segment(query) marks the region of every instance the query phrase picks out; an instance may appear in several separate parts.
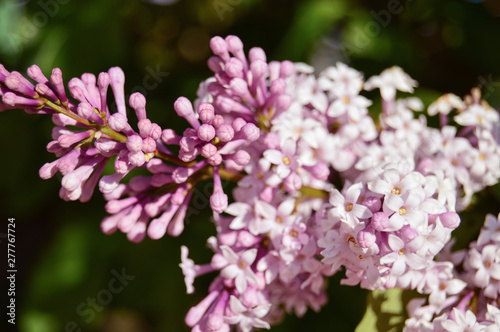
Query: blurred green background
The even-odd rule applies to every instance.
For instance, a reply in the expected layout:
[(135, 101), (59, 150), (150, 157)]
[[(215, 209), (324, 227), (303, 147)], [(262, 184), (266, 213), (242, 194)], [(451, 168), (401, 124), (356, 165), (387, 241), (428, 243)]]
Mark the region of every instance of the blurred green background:
[[(209, 41), (213, 35), (237, 34), (243, 41), (247, 50), (259, 45), (267, 52), (269, 60), (291, 60), (311, 63), (320, 70), (341, 60), (370, 76), (392, 65), (399, 65), (421, 84), (416, 93), (428, 104), (442, 93), (453, 92), (462, 96), (478, 85), (490, 103), (498, 108), (500, 104), (500, 1), (428, 0), (410, 1), (380, 0), (185, 0), (171, 1), (107, 0), (42, 0), (24, 1), (2, 0), (0, 4), (0, 62), (8, 69), (24, 72), (29, 65), (36, 63), (48, 74), (53, 67), (61, 67), (66, 81), (85, 72), (98, 73), (118, 65), (126, 71), (126, 92), (142, 91), (147, 96), (149, 117), (162, 126), (181, 130), (187, 125), (174, 117), (173, 102), (182, 95), (194, 100), (198, 84), (210, 75), (205, 63), (210, 54)], [(49, 117), (29, 116), (21, 111), (7, 111), (0, 115), (0, 137), (2, 149), (0, 187), (0, 202), (2, 214), (1, 245), (4, 249), (7, 218), (17, 218), (16, 241), (18, 328), (23, 332), (84, 331), (189, 331), (183, 322), (187, 310), (202, 299), (213, 276), (205, 276), (196, 282), (197, 294), (186, 295), (180, 267), (180, 244), (190, 246), (190, 256), (198, 263), (210, 262), (211, 252), (205, 245), (206, 238), (215, 233), (207, 211), (191, 207), (191, 216), (185, 231), (179, 238), (166, 237), (158, 241), (147, 239), (140, 244), (129, 243), (123, 234), (103, 235), (99, 227), (100, 220), (105, 216), (103, 199), (97, 194), (90, 203), (64, 202), (58, 198), (59, 179), (41, 180), (38, 176), (39, 167), (55, 158), (44, 149), (49, 140), (52, 124)], [(329, 282), (329, 304), (318, 314), (309, 311), (303, 320), (288, 316), (282, 325), (274, 327), (272, 331), (353, 331), (366, 310), (368, 293), (357, 288), (339, 286), (340, 275)], [(498, 213), (498, 186), (478, 198), (474, 208), (467, 212), (459, 244), (462, 248), (476, 235), (486, 212)], [(123, 290), (112, 295), (107, 305), (91, 307), (88, 301), (97, 296), (105, 297), (115, 273), (123, 272), (134, 277)], [(207, 197), (199, 194), (201, 206)]]

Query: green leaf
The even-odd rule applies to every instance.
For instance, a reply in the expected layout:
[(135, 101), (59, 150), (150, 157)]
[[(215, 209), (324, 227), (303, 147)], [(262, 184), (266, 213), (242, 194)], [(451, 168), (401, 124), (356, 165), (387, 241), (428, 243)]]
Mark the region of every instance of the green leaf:
[(406, 317), (406, 312), (403, 297), (403, 290), (396, 288), (384, 291), (376, 290), (369, 293), (367, 301), (367, 309), (363, 318), (355, 330), (356, 332), (373, 331), (385, 332), (394, 331), (401, 331)]

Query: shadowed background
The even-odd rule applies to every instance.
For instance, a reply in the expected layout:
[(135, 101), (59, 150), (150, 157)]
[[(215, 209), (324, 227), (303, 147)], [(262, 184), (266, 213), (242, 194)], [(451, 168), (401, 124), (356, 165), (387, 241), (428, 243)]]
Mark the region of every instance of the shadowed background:
[[(212, 36), (234, 34), (241, 38), (247, 51), (254, 46), (263, 47), (270, 60), (290, 60), (312, 63), (320, 70), (339, 61), (345, 62), (369, 77), (392, 65), (399, 65), (421, 84), (416, 93), (427, 105), (443, 93), (450, 92), (462, 96), (478, 85), (487, 100), (495, 107), (500, 107), (500, 3), (496, 1), (430, 0), (410, 1), (232, 0), (125, 1), (121, 0), (99, 1), (53, 0), (21, 1), (3, 0), (0, 5), (0, 62), (9, 70), (25, 71), (28, 66), (37, 63), (47, 75), (53, 67), (61, 67), (65, 81), (86, 72), (97, 74), (114, 66), (122, 67), (126, 75), (126, 94), (138, 91), (146, 95), (148, 116), (164, 128), (173, 128), (180, 132), (188, 125), (176, 116), (172, 104), (178, 96), (185, 96), (194, 101), (198, 84), (210, 75), (206, 62), (210, 54), (209, 41)], [(0, 137), (2, 150), (0, 186), (1, 223), (0, 238), (2, 250), (6, 247), (7, 218), (16, 218), (16, 292), (18, 329), (23, 332), (81, 331), (189, 331), (183, 322), (187, 310), (203, 298), (213, 275), (205, 276), (195, 282), (195, 295), (186, 295), (180, 267), (180, 244), (190, 246), (190, 256), (199, 264), (209, 262), (212, 253), (205, 245), (206, 238), (215, 233), (207, 207), (209, 183), (201, 184), (183, 234), (177, 238), (166, 237), (157, 241), (146, 239), (140, 244), (131, 244), (121, 232), (108, 236), (101, 233), (99, 223), (105, 215), (104, 201), (98, 192), (89, 203), (65, 202), (58, 198), (60, 177), (42, 181), (38, 176), (38, 168), (55, 158), (45, 150), (53, 125), (49, 117), (28, 115), (21, 111), (7, 111), (0, 115)], [(368, 300), (376, 308), (374, 297), (356, 287), (340, 287), (338, 274), (329, 281), (329, 303), (319, 314), (309, 311), (302, 320), (288, 315), (282, 325), (273, 327), (273, 331), (352, 331), (364, 315)], [(477, 197), (473, 207), (464, 213), (464, 222), (456, 234), (460, 248), (476, 237), (486, 212), (498, 213), (498, 185)], [(131, 280), (119, 291), (111, 292), (109, 282), (124, 270)], [(99, 296), (109, 303), (92, 305), (90, 301)], [(377, 106), (376, 93), (368, 94)]]

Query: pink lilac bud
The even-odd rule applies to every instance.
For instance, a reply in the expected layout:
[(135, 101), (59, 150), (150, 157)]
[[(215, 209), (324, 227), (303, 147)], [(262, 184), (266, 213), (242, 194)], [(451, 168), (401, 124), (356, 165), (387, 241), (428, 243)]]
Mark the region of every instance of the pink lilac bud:
[(276, 108), (279, 112), (287, 110), (290, 106), (292, 102), (292, 97), (288, 95), (281, 95), (276, 98), (275, 99), (274, 103)]
[(217, 129), (217, 137), (223, 142), (227, 142), (231, 141), (234, 137), (234, 129), (229, 125), (225, 124), (221, 124)]
[(199, 143), (199, 139), (198, 138), (188, 137), (184, 137), (180, 140), (179, 144), (181, 151), (186, 152), (190, 152), (194, 150), (197, 143)]
[(184, 229), (184, 221), (189, 204), (190, 199), (192, 194), (190, 191), (187, 196), (185, 198), (183, 202), (178, 209), (175, 215), (172, 219), (168, 227), (167, 231), (170, 236), (175, 237), (179, 236), (183, 231)]
[(191, 167), (189, 168), (178, 167), (172, 174), (172, 179), (173, 179), (175, 183), (182, 183), (186, 182), (189, 177), (193, 174), (194, 174), (195, 170), (192, 168)]
[(5, 80), (6, 76), (10, 75), (10, 72), (6, 70), (4, 66), (1, 63), (0, 66), (0, 82), (2, 82), (2, 84)]
[(237, 56), (243, 54), (243, 44), (240, 38), (234, 35), (228, 35), (225, 39), (227, 46), (228, 51), (232, 53)]
[(96, 113), (90, 104), (86, 102), (83, 102), (78, 105), (77, 112), (82, 117), (95, 122), (102, 124), (103, 122), (99, 115)]
[(267, 62), (267, 58), (265, 52), (262, 48), (258, 47), (254, 47), (250, 49), (249, 54), (249, 58), (250, 62), (253, 62), (259, 60), (265, 62)]
[(68, 83), (68, 87), (71, 95), (76, 99), (81, 102), (90, 102), (91, 97), (90, 99), (86, 93), (86, 88), (84, 84), (80, 79), (76, 78), (72, 78)]
[(226, 41), (222, 38), (218, 36), (211, 38), (210, 45), (210, 47), (213, 53), (218, 56), (224, 61), (228, 61), (230, 57), (228, 52), (227, 47)]
[(234, 119), (231, 125), (235, 132), (236, 132), (240, 131), (242, 127), (246, 124), (247, 124), (247, 121), (240, 117), (239, 117), (235, 119)]
[(231, 112), (239, 113), (243, 115), (247, 115), (254, 116), (253, 111), (252, 111), (248, 108), (242, 104), (228, 97), (223, 96), (219, 95), (220, 96), (217, 96), (214, 103), (218, 109), (219, 110), (225, 113), (233, 113)]
[(379, 212), (382, 205), (381, 200), (375, 197), (371, 196), (368, 196), (361, 204), (365, 206), (373, 213)]
[(268, 186), (264, 188), (259, 195), (259, 198), (264, 201), (269, 203), (272, 202), (275, 197), (276, 189), (272, 187)]
[(243, 138), (251, 142), (256, 141), (260, 136), (260, 130), (255, 124), (251, 123), (246, 123), (241, 129), (239, 133), (240, 134), (241, 133), (242, 138)]
[(151, 239), (156, 240), (162, 238), (166, 234), (168, 223), (169, 225), (170, 221), (177, 209), (177, 206), (173, 205), (169, 205), (171, 206), (158, 218), (151, 221), (147, 230), (148, 235)]
[(257, 61), (253, 61), (250, 66), (250, 69), (255, 79), (257, 79), (263, 77), (267, 74), (268, 70), (268, 66), (266, 62), (259, 60), (255, 60)]
[(201, 103), (198, 107), (197, 111), (200, 119), (204, 124), (212, 124), (215, 114), (213, 105), (212, 105), (208, 103)]
[(281, 63), (277, 61), (271, 61), (268, 66), (269, 76), (269, 80), (272, 81), (273, 81), (279, 78)]
[(136, 152), (130, 152), (128, 156), (129, 161), (131, 165), (138, 167), (142, 166), (146, 161), (146, 159), (144, 154), (142, 151), (138, 151)]
[(226, 61), (226, 66), (225, 71), (228, 76), (232, 78), (239, 78), (243, 77), (243, 67), (244, 69), (243, 63), (239, 60), (235, 58), (231, 58), (227, 63)]
[(160, 126), (158, 124), (154, 123), (152, 123), (152, 127), (149, 135), (152, 139), (156, 140), (160, 139), (162, 134), (162, 130)]
[(272, 150), (279, 149), (280, 147), (280, 140), (279, 136), (275, 133), (268, 133), (264, 138), (263, 143), (266, 148)]
[(302, 186), (302, 181), (299, 176), (296, 172), (292, 172), (291, 174), (286, 177), (283, 183), (286, 191), (291, 193), (294, 192), (299, 191)]
[(133, 152), (137, 152), (142, 150), (143, 142), (143, 140), (139, 135), (135, 134), (127, 137), (126, 145), (129, 151)]
[(72, 191), (76, 190), (78, 186), (80, 186), (81, 182), (86, 180), (91, 174), (94, 169), (94, 167), (90, 165), (84, 165), (71, 172), (65, 175), (62, 179), (61, 183), (62, 187), (67, 190)]
[(171, 175), (160, 173), (153, 175), (150, 184), (155, 187), (161, 187), (167, 184), (175, 182), (174, 181), (172, 175)]
[(57, 126), (78, 126), (79, 122), (63, 114), (59, 113), (54, 113), (56, 114), (52, 114), (52, 119), (53, 123)]
[(82, 189), (82, 193), (79, 198), (80, 202), (84, 203), (89, 201), (92, 196), (96, 186), (108, 161), (106, 158), (104, 161), (100, 162), (98, 166), (95, 169), (91, 176), (85, 182)]
[(187, 98), (183, 97), (179, 97), (175, 102), (174, 104), (174, 108), (179, 116), (185, 118), (188, 122), (194, 129), (198, 129), (200, 125), (198, 120), (195, 115), (193, 107), (191, 103)]
[(96, 82), (96, 78), (94, 74), (88, 73), (84, 73), (83, 75), (82, 73), (81, 79), (88, 91), (91, 88), (95, 88)]
[(96, 78), (94, 74), (88, 73), (86, 73), (81, 76), (81, 79), (84, 85), (84, 87), (88, 95), (89, 100), (95, 107), (99, 107), (99, 91), (97, 87), (96, 86)]
[(223, 116), (219, 115), (215, 115), (214, 120), (213, 118), (212, 124), (214, 127), (214, 128), (218, 129), (223, 123), (224, 125), (224, 120)]
[(129, 171), (129, 164), (130, 164), (127, 150), (121, 150), (115, 160), (114, 167), (115, 171), (120, 174), (124, 174)]
[(178, 145), (182, 137), (176, 134), (174, 130), (170, 129), (166, 129), (164, 130), (163, 130), (161, 135), (161, 139), (165, 144), (172, 145)]
[(228, 199), (227, 195), (220, 191), (214, 191), (210, 198), (210, 202), (212, 210), (217, 213), (223, 213), (226, 208), (227, 208), (228, 204)]
[(142, 220), (139, 220), (139, 221), (135, 223), (133, 227), (127, 233), (127, 239), (132, 242), (135, 243), (140, 243), (145, 238), (146, 234), (146, 229), (147, 225), (146, 221)]
[(129, 99), (129, 103), (131, 107), (135, 110), (136, 114), (138, 120), (146, 119), (146, 108), (145, 110), (146, 104), (146, 100), (143, 94), (136, 92), (131, 95)]
[(362, 248), (370, 248), (376, 241), (376, 237), (375, 232), (370, 226), (359, 232), (358, 233), (356, 238), (357, 240), (358, 245)]
[(327, 180), (330, 173), (328, 166), (325, 163), (319, 162), (317, 164), (311, 167), (303, 166), (303, 168), (307, 169), (311, 174), (314, 178), (324, 181)]
[(16, 91), (32, 98), (38, 98), (37, 94), (35, 90), (35, 86), (25, 78), (19, 73), (14, 71), (8, 76), (6, 78), (4, 84), (10, 89)]
[(119, 173), (111, 175), (103, 176), (99, 182), (99, 190), (104, 194), (109, 194), (115, 190), (117, 187), (118, 189), (119, 181), (126, 175), (122, 174), (117, 174)]
[(276, 79), (278, 80), (274, 80), (271, 84), (270, 91), (272, 95), (279, 95), (284, 94), (287, 86), (285, 80), (281, 79)]
[(215, 128), (211, 125), (207, 124), (203, 124), (198, 128), (197, 133), (198, 137), (203, 141), (208, 142), (212, 140), (215, 136)]
[(439, 218), (444, 227), (451, 229), (455, 229), (459, 226), (461, 222), (460, 217), (457, 213), (453, 212), (446, 212), (439, 215)]
[(294, 73), (295, 69), (293, 62), (286, 60), (282, 62), (281, 61), (280, 74), (280, 78), (286, 78), (290, 76)]
[(151, 176), (135, 176), (129, 181), (128, 186), (131, 190), (137, 192), (141, 192), (146, 190), (151, 187)]
[(209, 158), (213, 156), (217, 153), (217, 147), (210, 143), (207, 143), (202, 147), (201, 152), (202, 156), (208, 159)]
[(421, 160), (416, 169), (416, 171), (417, 171), (425, 175), (430, 174), (428, 173), (434, 169), (434, 164), (433, 160), (429, 158), (424, 158), (426, 159)]
[(108, 118), (108, 123), (111, 129), (112, 129), (119, 132), (123, 130), (129, 126), (127, 118), (122, 114), (120, 113), (115, 113)]
[(117, 106), (118, 112), (126, 117), (126, 111), (125, 96), (124, 89), (125, 79), (125, 75), (123, 71), (120, 67), (113, 67), (108, 70), (110, 80), (110, 84), (114, 95), (116, 104)]
[(148, 137), (144, 139), (143, 140), (143, 146), (142, 148), (143, 152), (148, 153), (153, 153), (156, 149), (157, 147), (156, 142), (152, 137)]
[(46, 84), (41, 84), (41, 83), (36, 85), (35, 89), (37, 93), (50, 99), (54, 101), (56, 101), (59, 99), (56, 95), (53, 90), (49, 88)]
[(100, 95), (101, 104), (100, 111), (106, 113), (109, 118), (109, 110), (107, 106), (107, 94), (108, 88), (110, 84), (110, 79), (109, 74), (105, 72), (101, 72), (98, 77), (99, 97)]
[(230, 87), (232, 92), (236, 95), (241, 97), (243, 99), (251, 104), (255, 103), (254, 99), (249, 90), (247, 82), (243, 79), (239, 78), (233, 78), (230, 83)]
[(77, 143), (78, 143), (87, 138), (90, 137), (90, 131), (85, 131), (83, 132), (77, 132), (73, 134), (59, 136), (58, 140), (59, 144), (63, 147), (68, 148)]
[(81, 148), (76, 148), (78, 149), (73, 149), (69, 152), (60, 158), (58, 161), (57, 167), (58, 167), (60, 172), (64, 175), (74, 170), (76, 166), (77, 166), (80, 159), (81, 152)]
[(141, 137), (144, 138), (148, 137), (153, 129), (151, 121), (148, 119), (143, 119), (138, 122), (138, 127), (140, 134)]
[(210, 331), (220, 331), (224, 325), (224, 318), (222, 313), (214, 314), (216, 313), (212, 313), (208, 315), (206, 323), (207, 327)]
[(397, 233), (402, 240), (406, 243), (411, 241), (416, 238), (419, 234), (417, 231), (410, 226), (408, 225), (404, 225)]
[(59, 100), (63, 103), (67, 103), (68, 101), (65, 91), (64, 83), (63, 82), (62, 71), (58, 68), (54, 68), (52, 71), (51, 78), (50, 78), (52, 85), (53, 85), (56, 92), (59, 97)]
[(185, 323), (190, 327), (194, 327), (200, 321), (207, 311), (212, 304), (220, 294), (220, 291), (216, 290), (213, 290), (197, 305), (191, 308), (188, 312), (185, 318)]
[(224, 194), (220, 177), (218, 167), (213, 167), (213, 174), (214, 186), (213, 193), (210, 198), (210, 202), (212, 210), (217, 213), (221, 213), (227, 208), (228, 204), (228, 198), (226, 194)]
[(222, 161), (222, 157), (220, 153), (216, 153), (216, 154), (207, 159), (208, 163), (213, 166), (216, 166), (220, 165)]
[(224, 62), (222, 61), (220, 57), (216, 56), (212, 56), (208, 59), (207, 64), (209, 68), (212, 72), (217, 73), (223, 71), (224, 66)]
[(49, 82), (41, 70), (37, 65), (32, 65), (27, 69), (27, 73), (30, 78), (38, 83), (42, 84), (46, 84)]
[(131, 230), (138, 220), (141, 215), (142, 211), (142, 206), (139, 204), (135, 204), (137, 205), (134, 205), (130, 212), (122, 218), (120, 220), (118, 224), (118, 227), (122, 232), (127, 233)]
[(112, 200), (106, 203), (105, 208), (106, 212), (110, 214), (115, 214), (124, 209), (132, 205), (137, 203), (139, 200), (138, 196), (133, 196), (124, 199), (118, 200)]
[(43, 179), (48, 179), (54, 176), (56, 173), (58, 169), (58, 164), (59, 160), (56, 160), (50, 163), (47, 163), (42, 166), (39, 171), (39, 176)]
[(250, 154), (247, 152), (243, 150), (238, 150), (237, 152), (232, 155), (228, 156), (229, 159), (233, 160), (236, 164), (240, 166), (244, 166), (248, 164), (251, 158)]
[(247, 231), (243, 230), (238, 233), (237, 242), (240, 245), (248, 248), (252, 247), (262, 241), (262, 238), (254, 235)]
[(371, 219), (371, 223), (370, 225), (377, 231), (383, 231), (389, 227), (390, 225), (390, 221), (388, 217), (385, 213), (381, 212), (377, 212), (375, 213), (374, 213)]
[(165, 207), (171, 196), (171, 193), (166, 193), (166, 194), (159, 196), (156, 197), (153, 201), (146, 203), (144, 207), (144, 211), (146, 212), (149, 217), (153, 217), (157, 216), (164, 207)]
[(37, 108), (42, 105), (42, 101), (37, 99), (33, 99), (19, 96), (12, 92), (6, 92), (2, 97), (2, 99), (3, 103), (14, 108), (18, 108), (22, 109), (27, 108)]

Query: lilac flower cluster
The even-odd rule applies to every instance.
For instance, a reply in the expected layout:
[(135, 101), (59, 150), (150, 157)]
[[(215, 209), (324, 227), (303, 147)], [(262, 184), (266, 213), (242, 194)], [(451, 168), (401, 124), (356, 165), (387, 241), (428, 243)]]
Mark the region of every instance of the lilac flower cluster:
[(405, 331), (500, 331), (500, 311), (498, 307), (498, 300), (500, 296), (500, 216), (487, 215), (477, 241), (472, 242), (467, 249), (451, 252), (449, 245), (436, 262), (419, 276), (415, 275), (412, 278), (416, 285), (418, 291), (423, 294), (429, 294), (428, 300), (424, 298), (418, 298), (411, 300), (407, 307), (411, 317), (406, 322)]
[[(325, 282), (329, 276), (345, 270), (344, 285), (357, 285), (370, 290), (398, 287), (429, 295), (428, 306), (422, 298), (410, 303), (406, 330), (437, 329), (446, 330), (476, 324), (477, 330), (499, 328), (500, 260), (498, 221), (489, 216), (479, 238), (467, 251), (445, 254), (446, 259), (435, 260), (441, 249), (450, 247), (451, 232), (461, 224), (459, 213), (469, 205), (474, 194), (500, 179), (500, 114), (483, 101), (477, 89), (463, 99), (448, 93), (427, 108), (428, 117), (439, 114), (439, 128), (428, 127), (422, 101), (415, 97), (398, 98), (398, 91), (411, 95), (418, 83), (397, 66), (365, 80), (361, 73), (341, 63), (314, 75), (314, 67), (301, 63), (268, 61), (262, 48), (252, 48), (246, 56), (242, 42), (237, 36), (214, 37), (209, 44), (214, 54), (207, 62), (214, 75), (200, 84), (197, 101), (179, 97), (172, 107), (190, 126), (181, 134), (159, 127), (147, 118), (145, 97), (137, 93), (128, 100), (138, 119), (136, 130), (129, 124), (124, 96), (124, 73), (116, 67), (96, 77), (88, 73), (69, 81), (68, 88), (75, 101), (66, 98), (61, 72), (55, 68), (49, 81), (35, 65), (27, 71), (34, 84), (15, 71), (10, 73), (0, 66), (0, 109), (21, 108), (31, 113), (53, 114), (53, 140), (47, 147), (58, 159), (41, 167), (41, 178), (50, 178), (58, 171), (63, 175), (60, 195), (62, 199), (88, 201), (97, 183), (107, 202), (105, 209), (109, 214), (100, 225), (106, 235), (121, 230), (132, 242), (161, 238), (166, 234), (177, 236), (184, 230), (184, 221), (194, 189), (198, 182), (213, 178), (213, 191), (209, 199), (217, 234), (207, 240), (214, 253), (210, 263), (199, 265), (189, 258), (189, 248), (181, 247), (181, 265), (188, 293), (193, 293), (196, 276), (216, 272), (207, 296), (187, 313), (186, 324), (196, 331), (229, 331), (234, 326), (243, 331), (270, 327), (290, 312), (302, 317), (310, 307), (317, 312), (326, 303)], [(368, 111), (373, 102), (363, 95), (365, 90), (380, 89), (382, 114), (376, 119)], [(112, 114), (105, 96), (110, 85), (118, 111)], [(222, 180), (237, 182), (232, 194), (223, 190)], [(114, 160), (114, 173), (101, 176), (108, 161)], [(140, 176), (131, 171), (136, 167), (145, 170)]]

